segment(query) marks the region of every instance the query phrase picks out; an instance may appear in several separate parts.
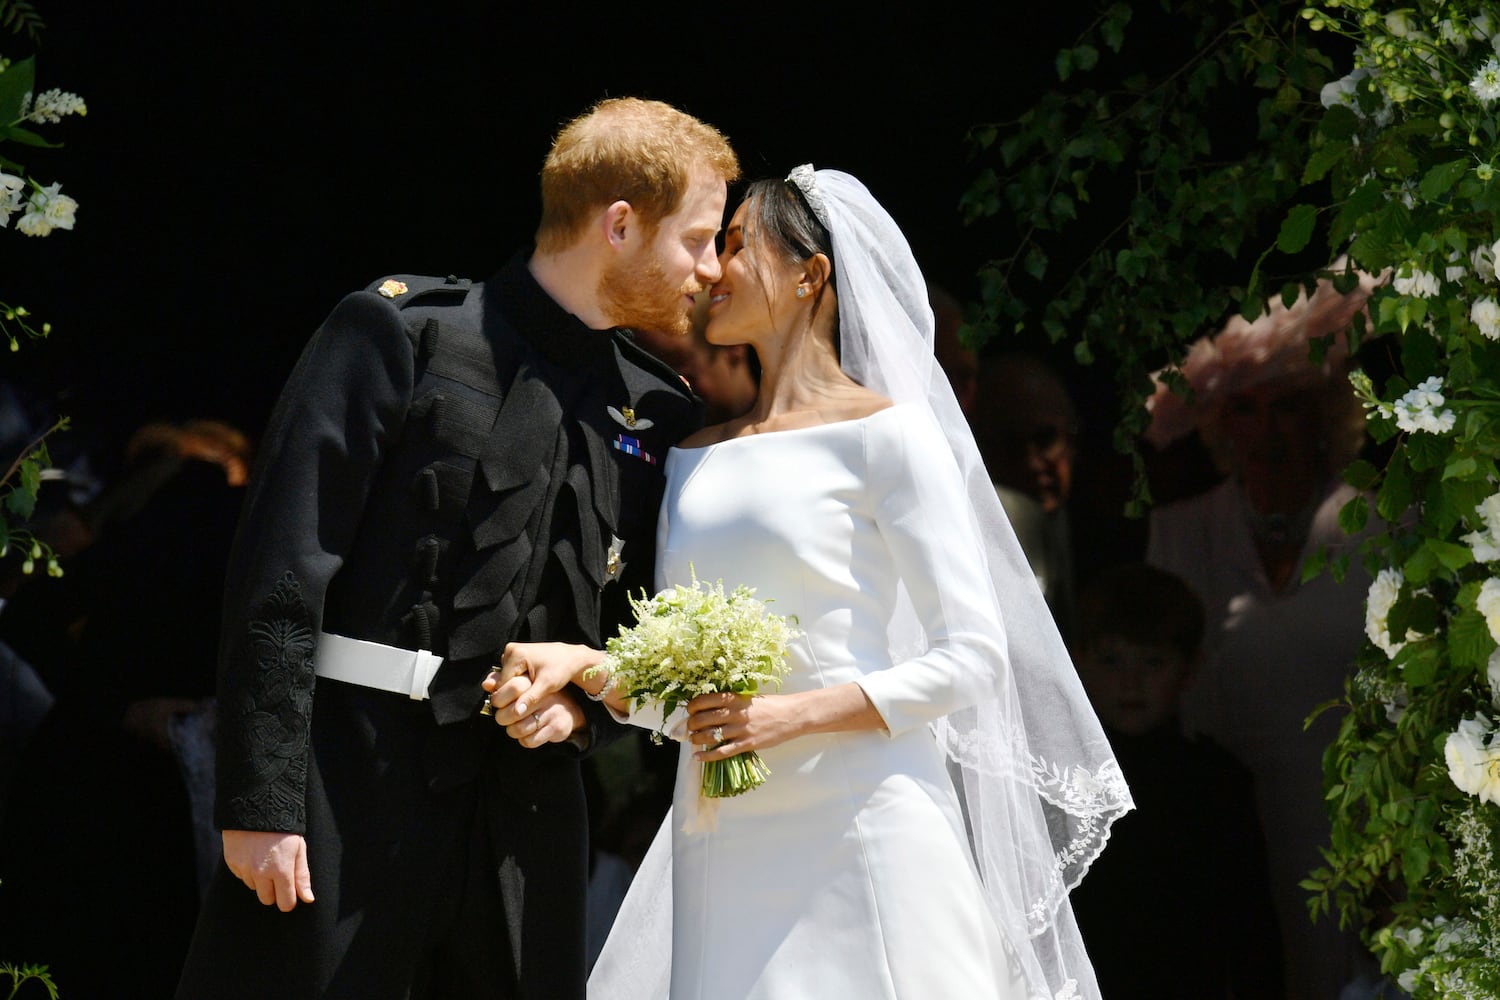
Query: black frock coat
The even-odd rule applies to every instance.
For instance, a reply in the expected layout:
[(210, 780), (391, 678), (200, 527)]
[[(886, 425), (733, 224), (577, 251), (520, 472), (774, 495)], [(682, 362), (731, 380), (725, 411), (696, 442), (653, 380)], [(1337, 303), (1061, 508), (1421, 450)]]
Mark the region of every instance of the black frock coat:
[[(261, 447), (227, 580), (221, 654), (217, 819), (222, 828), (305, 833), (316, 902), (285, 914), (263, 905), (224, 868), (210, 888), (178, 997), (521, 997), (582, 998), (587, 833), (577, 744), (524, 751), (479, 712), (481, 682), (507, 640), (552, 639), (600, 645), (628, 616), (627, 593), (650, 587), (665, 451), (699, 424), (701, 406), (672, 371), (635, 345), (627, 331), (591, 331), (544, 294), (519, 256), (485, 284), (401, 275), (344, 298), (311, 340), (282, 394)], [(314, 650), (319, 630), (443, 655), (429, 701), (314, 677)], [(584, 703), (591, 724), (579, 745), (596, 747), (615, 727), (598, 705)]]

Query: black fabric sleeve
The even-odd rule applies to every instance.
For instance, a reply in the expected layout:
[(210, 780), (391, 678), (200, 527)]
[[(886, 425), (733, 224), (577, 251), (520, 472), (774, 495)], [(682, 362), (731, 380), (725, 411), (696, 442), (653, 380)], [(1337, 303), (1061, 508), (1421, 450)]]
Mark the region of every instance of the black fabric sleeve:
[(346, 296), (314, 335), (288, 380), (264, 436), (237, 533), (226, 582), (218, 684), (219, 699), (217, 824), (222, 828), (303, 833), (309, 727), (314, 680), (313, 655), (327, 589), (354, 539), (370, 486), (389, 443), (400, 433), (411, 398), (414, 375), (413, 349), (399, 310), (373, 293), (363, 292)]

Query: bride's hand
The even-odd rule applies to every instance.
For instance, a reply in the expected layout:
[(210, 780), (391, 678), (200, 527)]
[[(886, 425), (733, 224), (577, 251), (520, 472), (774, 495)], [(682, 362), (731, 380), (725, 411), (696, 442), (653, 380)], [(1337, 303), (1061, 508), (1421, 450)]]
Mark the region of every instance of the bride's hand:
[(799, 725), (795, 711), (795, 696), (779, 695), (748, 696), (725, 693), (700, 695), (688, 703), (687, 739), (700, 748), (694, 755), (695, 760), (705, 761), (726, 759), (740, 753), (777, 746), (799, 735)]
[(499, 664), (481, 684), (494, 711), (494, 721), (501, 726), (510, 727), (524, 720), (554, 695), (581, 678), (583, 672), (601, 660), (604, 654), (587, 646), (556, 642), (507, 643)]

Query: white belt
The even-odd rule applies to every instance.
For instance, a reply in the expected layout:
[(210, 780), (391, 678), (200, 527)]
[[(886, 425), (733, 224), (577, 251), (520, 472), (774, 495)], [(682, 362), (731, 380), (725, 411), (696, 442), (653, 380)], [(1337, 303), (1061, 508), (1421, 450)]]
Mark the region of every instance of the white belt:
[(442, 658), (424, 650), (412, 650), (320, 632), (315, 655), (315, 672), (317, 676), (405, 695), (414, 700), (427, 700), (430, 683), (443, 662)]

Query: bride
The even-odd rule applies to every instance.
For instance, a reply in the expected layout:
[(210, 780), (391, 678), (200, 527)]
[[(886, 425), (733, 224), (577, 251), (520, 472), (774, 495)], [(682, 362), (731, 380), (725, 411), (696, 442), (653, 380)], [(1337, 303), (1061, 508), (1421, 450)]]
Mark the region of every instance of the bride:
[[(590, 982), (590, 996), (618, 998), (980, 997), (1058, 1000), (1099, 995), (1065, 896), (1106, 842), (1109, 824), (1132, 803), (932, 350), (933, 323), (922, 278), (900, 229), (860, 182), (845, 173), (802, 166), (785, 179), (752, 184), (726, 232), (705, 335), (712, 344), (751, 344), (763, 366), (759, 394), (749, 414), (699, 432), (668, 453), (656, 567), (660, 587), (697, 578), (750, 586), (805, 630), (788, 651), (791, 674), (776, 694), (700, 696), (671, 725), (682, 746), (674, 806), (632, 887)], [(486, 688), (513, 736), (527, 736), (526, 705), (571, 682), (625, 717), (631, 712), (601, 672), (584, 676), (603, 654), (563, 644), (512, 644)], [(759, 790), (708, 805), (698, 800), (698, 763), (757, 749), (773, 773)], [(629, 721), (654, 727), (663, 720), (643, 708)]]

